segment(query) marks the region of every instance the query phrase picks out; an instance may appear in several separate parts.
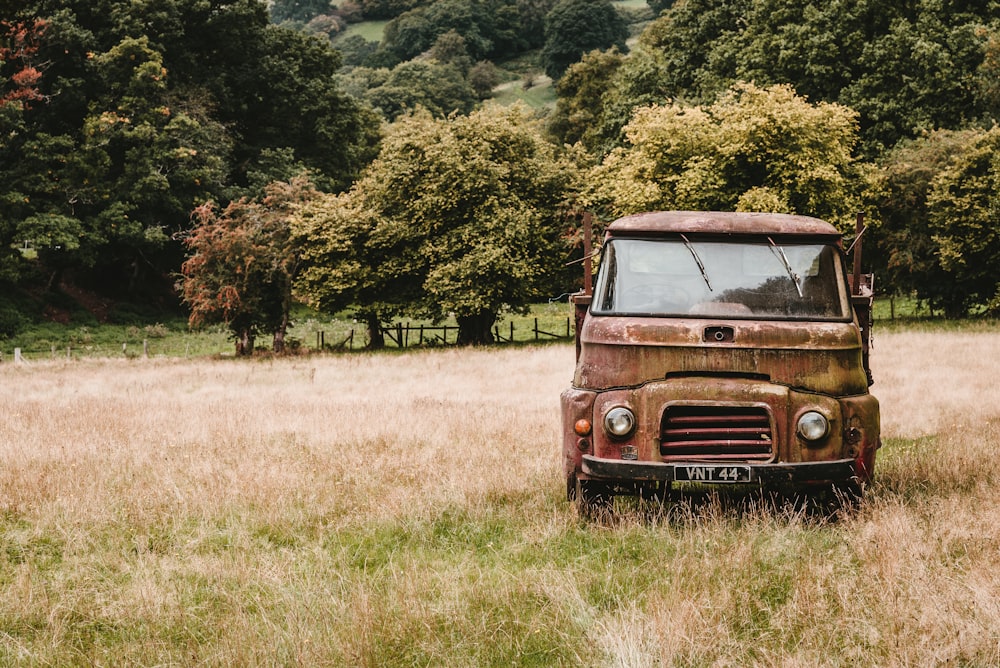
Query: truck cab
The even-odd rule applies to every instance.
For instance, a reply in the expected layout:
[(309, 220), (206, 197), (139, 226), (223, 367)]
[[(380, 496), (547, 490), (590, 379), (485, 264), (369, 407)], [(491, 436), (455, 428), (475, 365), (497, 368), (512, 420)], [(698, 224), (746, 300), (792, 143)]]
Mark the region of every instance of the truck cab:
[(878, 400), (869, 392), (868, 341), (872, 297), (870, 276), (847, 273), (841, 234), (829, 223), (802, 215), (674, 211), (646, 213), (620, 218), (606, 228), (595, 286), (572, 297), (577, 311), (577, 360), (572, 386), (561, 394), (564, 466), (568, 496), (585, 514), (609, 505), (615, 496), (625, 494), (663, 495), (674, 486), (737, 485), (839, 489), (858, 495), (872, 476), (876, 451), (880, 446)]

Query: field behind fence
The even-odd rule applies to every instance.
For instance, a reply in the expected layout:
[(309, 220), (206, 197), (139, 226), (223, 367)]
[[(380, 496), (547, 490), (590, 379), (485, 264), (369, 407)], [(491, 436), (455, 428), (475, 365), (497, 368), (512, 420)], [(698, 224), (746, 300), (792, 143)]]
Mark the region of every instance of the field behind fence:
[(626, 505), (613, 523), (584, 523), (565, 500), (560, 461), (558, 396), (572, 376), (572, 345), (429, 349), (402, 355), (340, 355), (255, 359), (45, 360), (0, 366), (5, 399), (0, 418), (0, 665), (261, 665), (864, 666), (997, 665), (1000, 660), (1000, 474), (992, 464), (1000, 431), (1000, 334), (994, 331), (894, 331), (878, 337), (873, 359), (885, 439), (874, 483), (858, 513), (836, 522), (762, 504), (736, 509), (715, 501), (657, 509)]

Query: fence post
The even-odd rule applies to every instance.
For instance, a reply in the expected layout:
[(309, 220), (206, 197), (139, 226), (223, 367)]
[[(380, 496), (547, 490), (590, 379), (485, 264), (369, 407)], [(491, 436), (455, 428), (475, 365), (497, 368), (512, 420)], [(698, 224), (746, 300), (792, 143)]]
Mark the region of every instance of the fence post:
[(69, 346), (67, 346), (66, 351), (66, 359), (69, 360), (71, 359), (71, 347)]
[(514, 341), (514, 323), (512, 319), (510, 322), (510, 342), (513, 343)]
[(424, 338), (424, 326), (425, 325), (421, 324), (419, 330), (419, 344), (423, 346)]
[(143, 343), (143, 358), (148, 358), (148, 340), (144, 338)]
[(22, 353), (20, 348), (14, 348), (14, 363), (19, 364), (23, 363)]
[(538, 341), (539, 339), (538, 318), (536, 316), (534, 319), (534, 335), (535, 341)]
[(569, 338), (571, 335), (570, 323), (570, 319), (571, 318), (567, 317), (566, 322), (566, 338)]

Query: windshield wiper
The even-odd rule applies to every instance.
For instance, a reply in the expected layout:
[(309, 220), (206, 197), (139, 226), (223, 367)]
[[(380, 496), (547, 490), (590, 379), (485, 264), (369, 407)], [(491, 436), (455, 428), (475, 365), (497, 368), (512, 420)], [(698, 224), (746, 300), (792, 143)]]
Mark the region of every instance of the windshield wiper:
[(682, 240), (696, 262), (698, 267), (709, 290), (710, 291), (714, 291), (712, 287), (703, 263), (692, 245), (684, 234), (679, 234)]
[(776, 245), (772, 238), (769, 235), (767, 238), (774, 252), (776, 251), (783, 263), (787, 273), (796, 288), (799, 298), (803, 298), (803, 293), (799, 276), (795, 273), (790, 264), (785, 253), (781, 247)]

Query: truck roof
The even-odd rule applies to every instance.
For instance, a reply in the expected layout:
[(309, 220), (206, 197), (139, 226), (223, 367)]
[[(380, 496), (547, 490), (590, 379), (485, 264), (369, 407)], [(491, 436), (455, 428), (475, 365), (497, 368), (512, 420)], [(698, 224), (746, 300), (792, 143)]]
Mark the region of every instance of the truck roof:
[(841, 233), (832, 225), (820, 219), (807, 216), (772, 213), (661, 211), (636, 214), (617, 219), (605, 229), (610, 236), (655, 235), (666, 233), (680, 233), (736, 235), (804, 236), (817, 237), (833, 241), (841, 238)]

